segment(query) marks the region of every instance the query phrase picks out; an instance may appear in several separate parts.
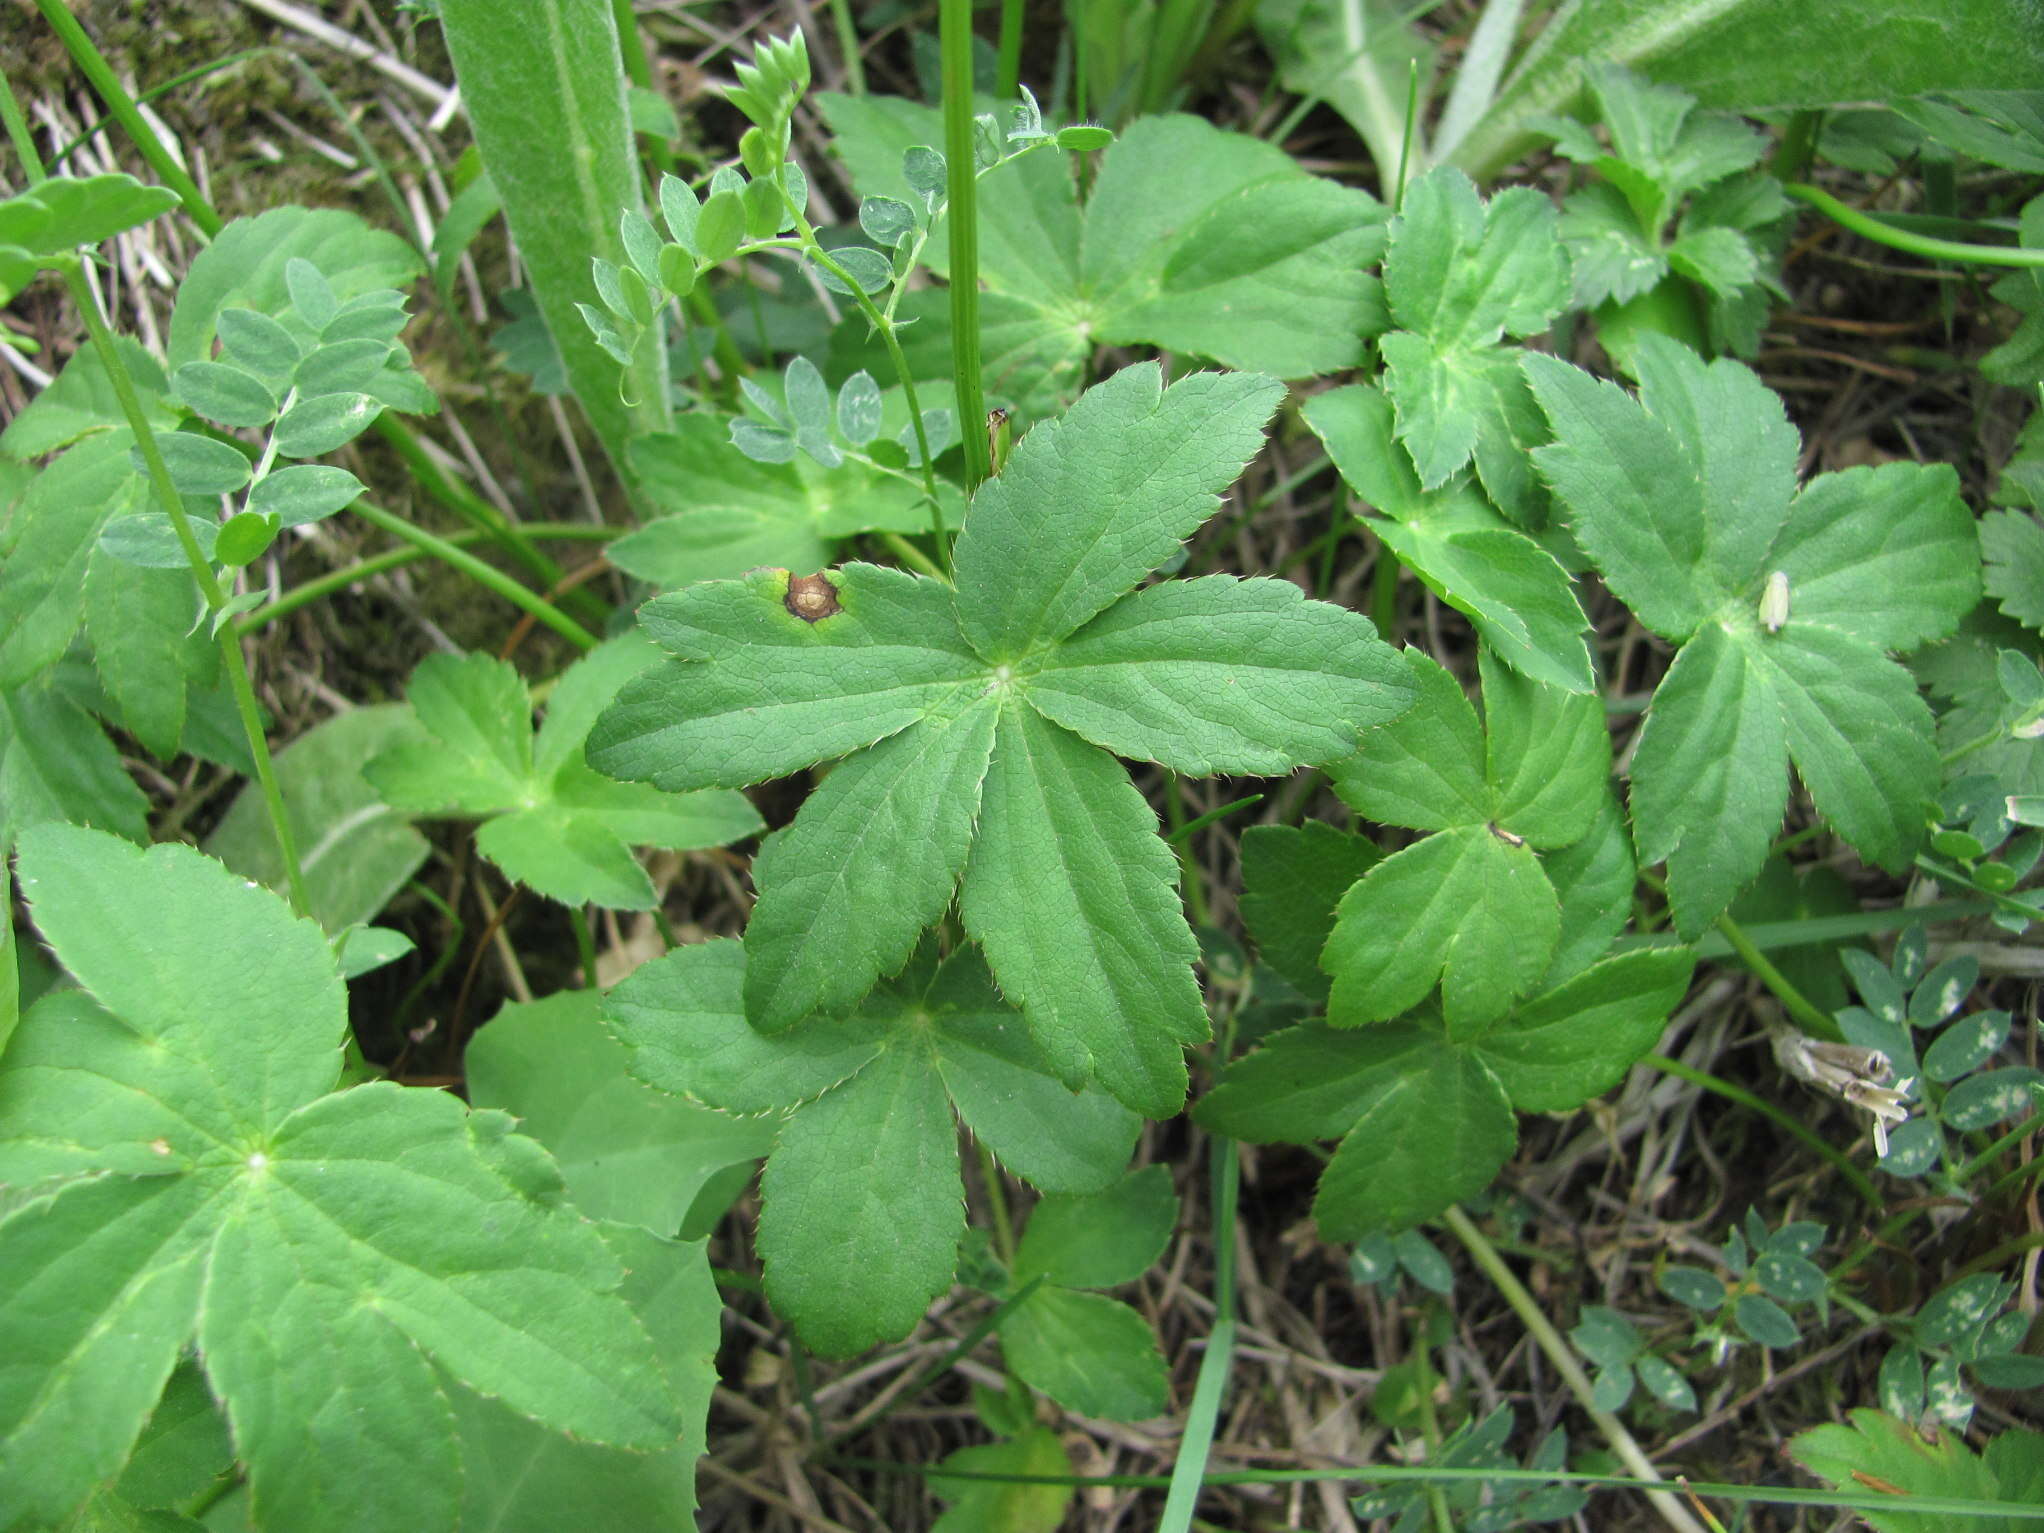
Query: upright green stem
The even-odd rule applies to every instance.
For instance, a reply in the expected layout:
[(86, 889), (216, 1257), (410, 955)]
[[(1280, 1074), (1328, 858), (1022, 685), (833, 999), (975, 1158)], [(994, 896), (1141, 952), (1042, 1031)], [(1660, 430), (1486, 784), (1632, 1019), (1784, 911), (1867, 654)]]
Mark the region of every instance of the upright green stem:
[(0, 75), (0, 114), (12, 145), (30, 183), (38, 182), (46, 178), (45, 168), (10, 82)]
[(1019, 98), (1020, 55), (1024, 16), (1024, 0), (1001, 0), (1001, 13), (997, 52), (995, 96), (1003, 102)]
[(939, 10), (949, 235), (949, 284), (954, 383), (964, 452), (967, 492), (972, 494), (991, 472), (985, 429), (986, 410), (981, 373), (977, 267), (977, 186), (972, 93), (972, 0), (941, 0)]
[(169, 517), (201, 590), (251, 754), (259, 787), (277, 844), (292, 908), (301, 916), (309, 914), (310, 906), (294, 835), (282, 800), (245, 657), (232, 624), (218, 621), (229, 598), (199, 546), (136, 389), (80, 263), (75, 257), (65, 268), (65, 278), (124, 415), (134, 433), (158, 501)]
[[(1662, 1477), (1619, 1419), (1595, 1406), (1593, 1387), (1567, 1343), (1487, 1238), (1459, 1207), (1450, 1206), (1441, 1217), (1500, 1292), (1620, 1460), (1640, 1479), (1659, 1483)], [(1645, 1492), (1664, 1522), (1680, 1533), (1706, 1533), (1674, 1494), (1665, 1489)]]
[(1743, 963), (1780, 1001), (1802, 1030), (1816, 1037), (1831, 1041), (1843, 1041), (1843, 1035), (1834, 1019), (1810, 1002), (1762, 952), (1728, 914), (1721, 914), (1714, 924)]
[(70, 57), (129, 135), (162, 184), (176, 193), (191, 218), (209, 239), (224, 227), (224, 221), (165, 146), (63, 0), (35, 0), (41, 13), (64, 45)]
[(1165, 1505), (1158, 1526), (1160, 1533), (1185, 1533), (1190, 1528), (1208, 1465), (1236, 1338), (1236, 1290), (1235, 1247), (1239, 1183), (1239, 1146), (1233, 1138), (1217, 1137), (1210, 1142), (1214, 1205), (1214, 1300), (1216, 1317), (1208, 1338), (1179, 1445)]

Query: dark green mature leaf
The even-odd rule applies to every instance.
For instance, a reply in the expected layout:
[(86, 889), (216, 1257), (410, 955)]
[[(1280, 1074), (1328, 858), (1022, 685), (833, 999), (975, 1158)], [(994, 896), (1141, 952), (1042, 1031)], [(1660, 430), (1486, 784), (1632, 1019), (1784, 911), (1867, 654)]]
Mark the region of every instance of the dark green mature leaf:
[(1524, 363), (1558, 438), (1534, 456), (1573, 515), (1572, 529), (1617, 593), (1659, 634), (1685, 644), (1654, 697), (1634, 760), (1632, 805), (1640, 859), (1669, 862), (1669, 899), (1682, 933), (1699, 932), (1759, 869), (1787, 798), (1787, 762), (1793, 759), (1820, 811), (1872, 861), (1902, 867), (1919, 838), (1940, 778), (1930, 715), (1906, 674), (1883, 654), (1949, 634), (1979, 595), (1978, 540), (1949, 468), (1897, 465), (1821, 476), (1794, 494), (1795, 438), (1774, 396), (1746, 369), (1726, 360), (1707, 365), (1676, 343), (1650, 335), (1638, 343), (1639, 399), (1546, 356)]
[(385, 802), (407, 814), (488, 816), (476, 845), (512, 877), (561, 902), (629, 909), (651, 908), (656, 891), (629, 849), (638, 844), (685, 850), (725, 844), (756, 833), (762, 822), (742, 796), (728, 791), (680, 794), (599, 777), (583, 760), (582, 742), (593, 720), (630, 677), (657, 659), (650, 645), (636, 637), (614, 640), (569, 669), (556, 684), (545, 721), (535, 738), (525, 686), (510, 664), (479, 655), (430, 657), (415, 673), (408, 696), (418, 725), (413, 738), (385, 750), (364, 771)]
[(1447, 603), (1468, 615), (1488, 645), (1510, 664), (1538, 681), (1580, 692), (1590, 690), (1594, 680), (1584, 633), (1588, 625), (1566, 572), (1547, 550), (1504, 520), (1463, 477), (1452, 478), (1437, 491), (1423, 491), (1406, 452), (1395, 443), (1393, 403), (1380, 389), (1352, 385), (1313, 396), (1304, 407), (1305, 420), (1321, 438), (1347, 484), (1375, 515), (1365, 515), (1362, 522)]
[(321, 933), (268, 894), (183, 846), (140, 851), (93, 831), (47, 826), (26, 837), (20, 868), (39, 928), (84, 989), (54, 994), (24, 1021), (0, 1070), (0, 1098), (12, 1135), (0, 1148), (0, 1176), (36, 1191), (0, 1221), (0, 1248), (18, 1291), (0, 1319), (13, 1369), (0, 1393), (0, 1458), (20, 1511), (57, 1521), (124, 1460), (182, 1347), (194, 1341), (249, 1469), (258, 1519), (317, 1531), (383, 1521), (453, 1529), (462, 1464), (438, 1369), (556, 1427), (596, 1441), (651, 1448), (668, 1443), (684, 1419), (619, 1288), (623, 1269), (590, 1228), (564, 1206), (553, 1164), (500, 1113), (470, 1113), (451, 1096), (380, 1083), (334, 1094), (346, 1025), (343, 990)]
[(1380, 849), (1364, 836), (1343, 832), (1316, 820), (1297, 827), (1259, 825), (1244, 832), (1241, 843), (1242, 889), (1239, 904), (1245, 926), (1257, 945), (1259, 960), (1277, 971), (1291, 986), (1324, 1005), (1329, 987), (1328, 978), (1317, 962), (1333, 928), (1336, 907), (1348, 889), (1384, 856)]
[[(989, 1035), (1016, 1030), (1016, 1013), (998, 1000), (981, 961), (961, 952), (934, 972), (926, 961), (877, 991), (849, 1021), (823, 1021), (772, 1037), (752, 1029), (744, 1017), (745, 951), (736, 941), (718, 941), (675, 951), (636, 972), (606, 999), (603, 1010), (631, 1054), (630, 1069), (648, 1083), (731, 1112), (786, 1109), (764, 1177), (760, 1241), (769, 1296), (815, 1349), (840, 1356), (907, 1334), (932, 1298), (949, 1287), (964, 1226), (963, 1192), (949, 1092), (957, 1090), (957, 1111), (999, 1151), (1023, 1144), (1010, 1166), (1027, 1176), (1047, 1166), (1051, 1185), (1100, 1187), (1120, 1171), (1134, 1137), (1136, 1120), (1095, 1092), (1067, 1093), (1028, 1051), (1003, 1050)], [(1026, 1145), (1030, 1134), (1064, 1141), (1060, 1152)], [(1013, 1088), (1012, 1099), (990, 1104), (988, 1086)], [(991, 1077), (984, 1056), (1001, 1053)]]
[(1019, 1284), (1041, 1273), (1050, 1284), (1070, 1288), (1106, 1289), (1132, 1282), (1161, 1257), (1177, 1218), (1179, 1205), (1167, 1167), (1154, 1165), (1129, 1173), (1113, 1186), (1084, 1197), (1047, 1197), (1038, 1204), (1016, 1252), (1015, 1279)]
[(568, 991), (527, 1004), (507, 1003), (467, 1045), (463, 1058), (469, 1101), (476, 1107), (498, 1107), (517, 1116), (522, 1129), (553, 1153), (576, 1206), (593, 1217), (626, 1221), (667, 1237), (680, 1229), (698, 1192), (720, 1170), (764, 1157), (773, 1145), (774, 1125), (768, 1120), (728, 1115), (655, 1090), (627, 1074), (627, 1051), (600, 1023), (597, 991)]
[[(986, 175), (980, 200), (980, 275), (994, 297), (1023, 305), (1038, 316), (1047, 365), (1054, 369), (1082, 360), (1094, 344), (1149, 344), (1288, 378), (1331, 372), (1361, 361), (1363, 340), (1383, 327), (1381, 290), (1364, 272), (1382, 253), (1386, 210), (1363, 193), (1311, 177), (1273, 146), (1184, 115), (1138, 119), (1103, 154), (1090, 201), (1080, 213), (1067, 156), (1025, 153)], [(905, 149), (943, 142), (937, 111), (906, 101), (824, 94), (818, 97), (860, 193), (921, 202), (902, 174)], [(938, 216), (923, 256), (940, 275), (948, 270), (945, 218)]]
[(2036, 517), (2019, 511), (1991, 511), (1981, 518), (1979, 529), (1985, 567), (1984, 580), (1986, 591), (2009, 617), (2034, 630), (2044, 629), (2044, 525)]
[(1165, 389), (1161, 368), (1147, 364), (1125, 369), (1087, 392), (1064, 417), (1033, 430), (1014, 451), (1001, 475), (980, 488), (955, 549), (959, 627), (978, 653), (991, 663), (1013, 662), (1068, 637), (1158, 566), (1218, 508), (1218, 493), (1234, 480), (1261, 443), (1263, 427), (1283, 394), (1276, 380), (1252, 374), (1196, 373)]
[(726, 419), (693, 413), (678, 420), (672, 432), (634, 437), (627, 458), (654, 514), (651, 520), (609, 547), (611, 561), (636, 577), (667, 590), (697, 581), (733, 578), (762, 565), (809, 573), (829, 562), (837, 540), (868, 530), (927, 531), (931, 520), (918, 491), (907, 482), (882, 476), (854, 461), (827, 471), (803, 454), (783, 466), (758, 463), (731, 449)]
[(1687, 988), (1696, 957), (1690, 949), (1660, 949), (1628, 953), (1608, 959), (1519, 1005), (1509, 1022), (1485, 1035), (1476, 1046), (1520, 1111), (1556, 1112), (1572, 1108), (1616, 1084), (1636, 1060), (1651, 1049)]
[[(807, 578), (772, 569), (659, 597), (642, 610), (644, 627), (678, 658), (628, 685), (591, 734), (590, 761), (603, 770), (672, 787), (751, 783), (883, 742), (872, 754), (838, 766), (793, 826), (762, 853), (747, 1005), (755, 1021), (774, 1027), (847, 1005), (874, 976), (901, 967), (920, 927), (941, 915), (956, 883), (962, 918), (1058, 1076), (1074, 1089), (1090, 1079), (1135, 1110), (1168, 1117), (1184, 1100), (1183, 1044), (1206, 1037), (1207, 1021), (1189, 965), (1198, 952), (1176, 897), (1176, 861), (1154, 836), (1155, 816), (1101, 744), (1201, 770), (1220, 765), (1276, 772), (1340, 752), (1359, 723), (1393, 715), (1410, 687), (1366, 622), (1265, 582), (1204, 581), (1115, 601), (1179, 547), (1254, 449), (1277, 389), (1272, 380), (1196, 374), (1165, 391), (1159, 368), (1140, 365), (1091, 391), (1064, 421), (1037, 428), (978, 497), (956, 548), (957, 587), (857, 563)], [(1204, 721), (1198, 732), (1171, 715), (1175, 703)]]
[(1454, 160), (1479, 178), (1492, 176), (1531, 145), (1533, 126), (1545, 114), (1567, 108), (1581, 96), (1590, 65), (1612, 60), (1694, 93), (1705, 105), (1740, 111), (1828, 106), (1855, 101), (1889, 101), (1937, 90), (1988, 88), (2031, 89), (2044, 68), (2044, 48), (2020, 0), (1944, 0), (1934, 9), (1902, 13), (1874, 0), (1811, 7), (1796, 0), (1736, 0), (1732, 3), (1671, 7), (1662, 0), (1603, 0), (1562, 8), (1518, 59), (1486, 116), (1454, 149)]
[(1422, 700), (1408, 713), (1364, 734), (1362, 751), (1329, 769), (1338, 792), (1361, 812), (1383, 822), (1438, 832), (1372, 867), (1342, 901), (1322, 962), (1334, 977), (1329, 1014), (1340, 1023), (1382, 1020), (1418, 1004), (1439, 980), (1451, 1032), (1491, 1024), (1546, 971), (1560, 933), (1557, 898), (1533, 850), (1568, 846), (1588, 832), (1599, 804), (1609, 754), (1597, 699), (1540, 686), (1493, 665), (1483, 666), (1490, 717), (1487, 735), (1453, 675), (1415, 649), (1403, 652)]

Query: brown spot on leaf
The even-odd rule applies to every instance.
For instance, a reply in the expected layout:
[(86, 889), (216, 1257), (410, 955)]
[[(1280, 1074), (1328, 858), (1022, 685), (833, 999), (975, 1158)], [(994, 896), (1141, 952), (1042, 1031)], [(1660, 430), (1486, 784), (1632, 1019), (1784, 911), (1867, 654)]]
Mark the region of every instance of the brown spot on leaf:
[(842, 610), (835, 587), (823, 573), (790, 577), (785, 602), (788, 612), (812, 624)]

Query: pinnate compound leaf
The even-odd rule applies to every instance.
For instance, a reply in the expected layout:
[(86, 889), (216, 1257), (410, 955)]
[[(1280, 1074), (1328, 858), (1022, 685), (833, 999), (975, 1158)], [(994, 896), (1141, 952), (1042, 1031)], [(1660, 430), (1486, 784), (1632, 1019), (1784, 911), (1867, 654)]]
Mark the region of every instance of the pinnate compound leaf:
[(1177, 864), (1156, 833), (1155, 815), (1115, 761), (1019, 704), (1004, 708), (982, 796), (980, 820), (959, 898), (966, 929), (983, 947), (1003, 993), (1020, 1002), (1056, 1073), (1074, 1088), (1091, 1078), (1133, 1110), (1153, 1118), (1171, 1117), (1183, 1103), (1187, 1080), (1181, 1047), (1207, 1038), (1209, 1023), (1190, 965), (1198, 952), (1177, 895)]
[(1389, 397), (1377, 388), (1352, 385), (1313, 396), (1303, 410), (1308, 424), (1320, 436), (1347, 484), (1377, 514), (1362, 519), (1439, 598), (1471, 618), (1485, 642), (1510, 664), (1536, 680), (1577, 692), (1592, 691), (1594, 678), (1583, 634), (1588, 625), (1566, 571), (1546, 549), (1512, 526), (1464, 480), (1452, 479), (1436, 491), (1423, 491), (1406, 451), (1393, 440), (1394, 411)]
[(1068, 636), (1166, 560), (1218, 507), (1218, 493), (1234, 480), (1261, 445), (1263, 427), (1283, 393), (1276, 380), (1252, 374), (1192, 374), (1165, 389), (1160, 367), (1144, 364), (1125, 369), (1086, 393), (1063, 418), (1038, 427), (1019, 443), (1000, 476), (981, 486), (955, 550), (959, 626), (978, 653), (990, 662), (1007, 662)]
[[(292, 918), (280, 901), (183, 846), (140, 851), (93, 831), (52, 825), (25, 838), (21, 879), (42, 933), (85, 990), (59, 994), (24, 1020), (0, 1072), (0, 1098), (15, 1134), (0, 1150), (0, 1173), (21, 1184), (61, 1177), (0, 1220), (0, 1245), (20, 1299), (0, 1319), (14, 1369), (0, 1397), (0, 1463), (29, 1515), (58, 1521), (125, 1458), (181, 1349), (193, 1343), (233, 1426), (259, 1518), (313, 1531), (358, 1527), (380, 1507), (409, 1526), (453, 1529), (461, 1463), (438, 1369), (560, 1430), (623, 1446), (660, 1447), (682, 1424), (640, 1324), (616, 1293), (623, 1271), (590, 1228), (564, 1205), (554, 1165), (500, 1113), (471, 1113), (451, 1096), (380, 1083), (334, 1094), (346, 1025), (343, 989), (318, 928)], [(321, 1465), (373, 1472), (376, 1487), (344, 1486)]]
[(477, 848), (514, 878), (563, 903), (643, 910), (654, 903), (654, 888), (629, 847), (645, 844), (681, 850), (719, 845), (756, 833), (761, 822), (746, 800), (731, 791), (678, 794), (598, 776), (583, 760), (579, 738), (628, 678), (658, 658), (642, 637), (614, 640), (564, 674), (556, 688), (554, 709), (569, 727), (542, 728), (536, 749), (526, 686), (510, 664), (479, 655), (430, 657), (415, 674), (408, 696), (419, 726), (415, 738), (381, 753), (364, 773), (390, 806), (414, 814), (490, 817), (477, 837)]
[[(1792, 756), (1820, 809), (1868, 858), (1896, 868), (1912, 853), (1940, 777), (1930, 716), (1908, 676), (1882, 652), (1949, 634), (1978, 597), (1978, 541), (1948, 471), (1905, 466), (1823, 475), (1793, 495), (1794, 434), (1773, 395), (1736, 362), (1705, 363), (1666, 337), (1644, 336), (1636, 352), (1642, 386), (1637, 400), (1552, 358), (1527, 357), (1525, 366), (1558, 437), (1534, 456), (1573, 516), (1573, 531), (1618, 593), (1662, 636), (1685, 644), (1656, 693), (1634, 758), (1632, 810), (1641, 861), (1668, 860), (1670, 901), (1679, 931), (1693, 937), (1759, 870), (1787, 797), (1787, 762)], [(1760, 600), (1774, 592), (1765, 622)]]

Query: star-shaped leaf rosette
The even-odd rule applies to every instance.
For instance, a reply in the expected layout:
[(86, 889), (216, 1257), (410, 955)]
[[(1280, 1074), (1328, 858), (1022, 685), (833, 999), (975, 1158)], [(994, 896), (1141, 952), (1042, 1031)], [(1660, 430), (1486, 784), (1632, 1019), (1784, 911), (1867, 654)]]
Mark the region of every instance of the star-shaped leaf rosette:
[(1413, 694), (1406, 669), (1362, 615), (1309, 599), (1287, 581), (1216, 576), (1139, 586), (1218, 508), (1218, 496), (1256, 452), (1283, 385), (1260, 374), (1199, 373), (1166, 387), (1159, 366), (1129, 368), (1086, 393), (1062, 419), (1036, 428), (976, 496), (955, 548), (955, 584), (856, 562), (809, 577), (770, 569), (657, 597), (640, 612), (643, 627), (678, 658), (631, 681), (591, 734), (587, 759), (601, 771), (672, 790), (749, 785), (843, 757), (754, 863), (758, 899), (746, 937), (745, 1011), (755, 1027), (776, 1032), (815, 1014), (841, 1015), (903, 963), (952, 903), (1059, 1078), (1074, 1089), (1089, 1081), (1150, 1118), (1179, 1110), (1188, 1084), (1182, 1049), (1209, 1036), (1172, 854), (1116, 755), (1190, 774), (1276, 774), (1350, 754), (1360, 729), (1397, 715)]

